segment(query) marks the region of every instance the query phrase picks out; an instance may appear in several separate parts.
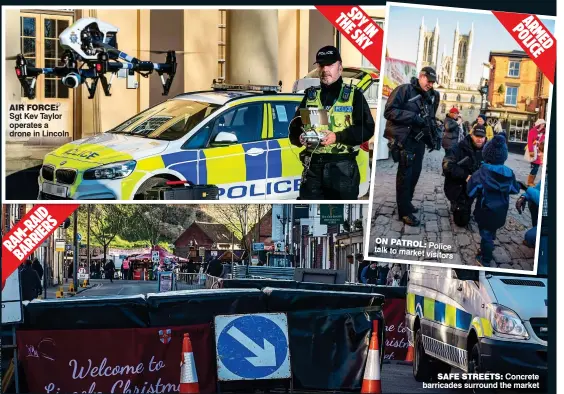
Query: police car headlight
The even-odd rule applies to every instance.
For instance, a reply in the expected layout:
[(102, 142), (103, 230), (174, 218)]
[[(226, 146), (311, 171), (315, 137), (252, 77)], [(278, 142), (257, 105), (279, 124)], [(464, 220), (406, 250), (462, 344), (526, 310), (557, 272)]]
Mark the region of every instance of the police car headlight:
[(109, 179), (117, 179), (124, 178), (130, 175), (134, 170), (136, 165), (136, 161), (133, 160), (129, 161), (125, 161), (112, 163), (87, 170), (84, 174), (83, 179), (86, 180)]
[(489, 304), (487, 308), (488, 319), (490, 320), (493, 329), (496, 334), (502, 337), (505, 337), (527, 339), (529, 335), (522, 321), (516, 312), (504, 306), (496, 304)]

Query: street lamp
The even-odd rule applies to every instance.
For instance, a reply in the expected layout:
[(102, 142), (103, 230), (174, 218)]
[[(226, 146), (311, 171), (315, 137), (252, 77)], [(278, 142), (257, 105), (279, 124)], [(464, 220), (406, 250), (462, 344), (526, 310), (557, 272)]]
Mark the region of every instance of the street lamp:
[(482, 68), (483, 66), (482, 72), (481, 85), (478, 90), (481, 94), (481, 99), (480, 112), (484, 114), (487, 109), (487, 100), (489, 88), (488, 84), (490, 76), (490, 72), (493, 67), (490, 63), (482, 63)]

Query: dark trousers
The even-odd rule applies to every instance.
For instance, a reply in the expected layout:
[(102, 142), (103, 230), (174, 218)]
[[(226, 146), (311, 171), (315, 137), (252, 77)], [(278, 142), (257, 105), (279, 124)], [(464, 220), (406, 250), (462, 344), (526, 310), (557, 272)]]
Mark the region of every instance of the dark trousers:
[(469, 222), (471, 218), (471, 210), (474, 199), (467, 196), (465, 192), (455, 201), (451, 201), (452, 210), (453, 214), (453, 220), (457, 226), (461, 227), (465, 227)]
[(311, 163), (308, 170), (304, 169), (300, 186), (299, 200), (357, 200), (359, 196), (360, 174), (358, 166), (356, 161), (356, 157), (347, 155), (319, 154), (314, 154), (311, 159)]
[(122, 278), (123, 280), (127, 280), (129, 279), (128, 275), (129, 273), (129, 269), (124, 269), (122, 270), (123, 272)]
[(529, 208), (532, 220), (533, 226), (534, 227), (536, 227), (538, 223), (538, 214), (539, 206), (533, 202), (531, 200), (528, 205), (529, 205)]
[(412, 214), (412, 201), (415, 189), (421, 173), (423, 159), (425, 151), (425, 145), (423, 141), (418, 142), (411, 138), (406, 141), (403, 149), (400, 153), (400, 159), (397, 172), (396, 181), (396, 196), (399, 218)]
[(478, 229), (481, 237), (481, 263), (488, 266), (493, 258), (494, 242), (496, 238), (496, 231), (492, 231), (484, 229)]

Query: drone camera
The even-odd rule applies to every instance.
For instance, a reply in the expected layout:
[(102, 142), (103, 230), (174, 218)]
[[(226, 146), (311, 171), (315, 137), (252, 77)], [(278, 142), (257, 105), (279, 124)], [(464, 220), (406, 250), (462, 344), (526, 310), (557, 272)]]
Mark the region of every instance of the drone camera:
[(75, 72), (71, 72), (62, 78), (62, 82), (66, 87), (74, 89), (78, 87), (81, 83), (81, 78), (79, 74)]

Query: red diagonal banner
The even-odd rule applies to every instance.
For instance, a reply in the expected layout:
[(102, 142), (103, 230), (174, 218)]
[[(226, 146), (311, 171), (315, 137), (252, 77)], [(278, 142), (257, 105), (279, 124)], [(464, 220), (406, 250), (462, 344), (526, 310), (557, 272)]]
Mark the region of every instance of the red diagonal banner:
[(31, 255), (59, 226), (62, 222), (72, 214), (79, 206), (78, 204), (66, 204), (60, 205), (36, 205), (2, 238), (2, 290), (3, 290), (7, 279), (27, 257)]
[(315, 6), (335, 27), (345, 37), (373, 64), (376, 69), (380, 70), (384, 33), (380, 26), (376, 24), (371, 17), (358, 6)]
[(556, 62), (556, 39), (536, 15), (493, 11), (492, 12), (522, 48), (536, 64), (553, 85), (554, 81)]

